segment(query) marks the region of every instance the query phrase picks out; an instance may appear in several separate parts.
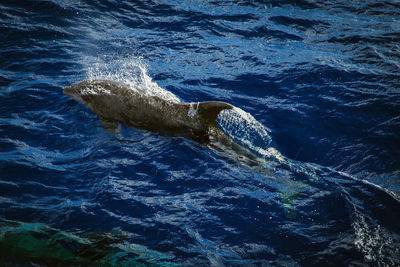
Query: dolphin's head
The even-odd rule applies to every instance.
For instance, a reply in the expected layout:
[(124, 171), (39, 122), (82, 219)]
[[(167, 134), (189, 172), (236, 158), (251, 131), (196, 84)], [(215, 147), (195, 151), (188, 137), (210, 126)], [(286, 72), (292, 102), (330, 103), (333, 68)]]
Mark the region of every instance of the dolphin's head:
[(63, 89), (63, 93), (68, 96), (77, 101), (81, 103), (85, 103), (84, 102), (82, 98), (82, 93), (85, 88), (86, 88), (85, 84), (82, 83), (84, 82), (79, 82), (69, 86), (68, 86)]

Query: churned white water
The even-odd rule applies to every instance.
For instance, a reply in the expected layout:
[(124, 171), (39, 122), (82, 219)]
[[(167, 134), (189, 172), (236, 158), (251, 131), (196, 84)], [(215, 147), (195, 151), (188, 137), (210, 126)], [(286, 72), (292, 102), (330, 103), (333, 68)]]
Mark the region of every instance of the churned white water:
[(146, 96), (156, 96), (172, 102), (180, 102), (179, 98), (172, 93), (164, 89), (154, 82), (148, 74), (147, 68), (140, 57), (130, 56), (119, 58), (114, 58), (110, 56), (105, 56), (91, 60), (87, 68), (87, 79), (92, 80), (108, 80), (120, 82), (127, 85), (132, 89)]

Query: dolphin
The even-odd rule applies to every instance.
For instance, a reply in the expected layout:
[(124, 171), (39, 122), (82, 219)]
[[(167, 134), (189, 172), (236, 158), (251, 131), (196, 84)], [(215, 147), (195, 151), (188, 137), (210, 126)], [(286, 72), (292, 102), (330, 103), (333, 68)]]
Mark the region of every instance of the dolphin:
[(127, 85), (122, 83), (108, 80), (85, 80), (64, 88), (63, 93), (72, 98), (85, 105), (103, 121), (104, 125), (118, 123), (153, 132), (171, 135), (182, 135), (203, 143), (210, 141), (210, 136), (225, 136), (218, 126), (216, 121), (219, 113), (225, 109), (233, 109), (232, 105), (226, 102), (212, 101), (193, 103), (187, 103), (170, 101), (156, 96), (150, 96), (142, 94), (134, 90)]

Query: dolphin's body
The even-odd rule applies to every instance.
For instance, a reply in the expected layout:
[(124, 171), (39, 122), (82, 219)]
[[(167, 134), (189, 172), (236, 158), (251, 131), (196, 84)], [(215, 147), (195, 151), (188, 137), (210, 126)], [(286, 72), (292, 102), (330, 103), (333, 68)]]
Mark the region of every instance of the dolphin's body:
[(216, 120), (219, 112), (225, 109), (232, 109), (233, 105), (223, 102), (214, 101), (194, 103), (186, 103), (169, 101), (156, 96), (146, 96), (130, 88), (124, 84), (112, 81), (102, 80), (86, 80), (64, 88), (63, 93), (84, 104), (105, 123), (120, 123), (140, 129), (161, 133), (176, 135), (183, 135), (201, 142), (208, 142), (211, 134), (223, 136), (223, 134), (217, 124)]

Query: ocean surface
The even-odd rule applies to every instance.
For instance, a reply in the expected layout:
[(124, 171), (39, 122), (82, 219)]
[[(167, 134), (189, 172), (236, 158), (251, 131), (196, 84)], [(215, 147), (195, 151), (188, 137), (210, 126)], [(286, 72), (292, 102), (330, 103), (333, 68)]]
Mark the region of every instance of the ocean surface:
[[(396, 1), (307, 1), (121, 1), (77, 0), (17, 1), (1, 0), (0, 8), (0, 265), (4, 266), (100, 266), (347, 266), (400, 266), (400, 3)], [(85, 79), (104, 79), (122, 82), (143, 93), (188, 102), (215, 100), (228, 102), (235, 106), (235, 112), (222, 112), (218, 120), (221, 129), (250, 153), (230, 151), (179, 136), (171, 136), (134, 129), (123, 125), (113, 134), (105, 130), (100, 120), (86, 107), (61, 93), (64, 87)]]

